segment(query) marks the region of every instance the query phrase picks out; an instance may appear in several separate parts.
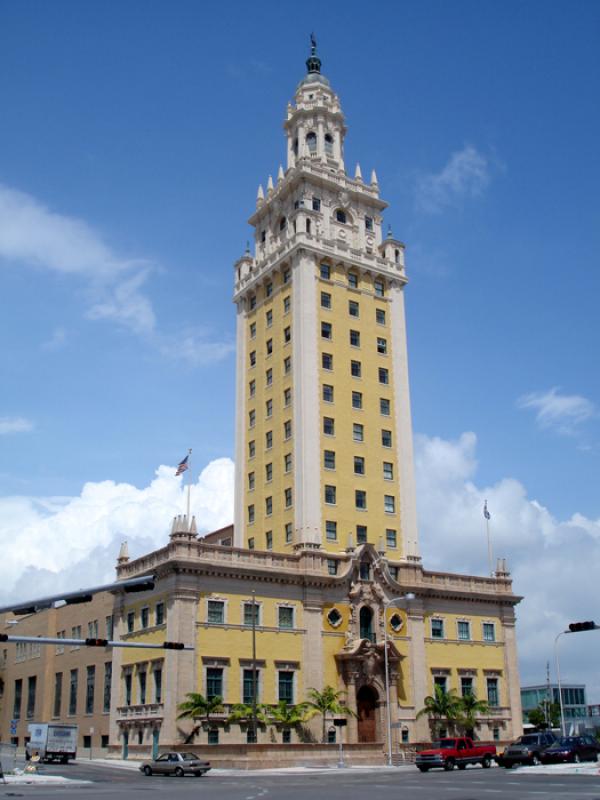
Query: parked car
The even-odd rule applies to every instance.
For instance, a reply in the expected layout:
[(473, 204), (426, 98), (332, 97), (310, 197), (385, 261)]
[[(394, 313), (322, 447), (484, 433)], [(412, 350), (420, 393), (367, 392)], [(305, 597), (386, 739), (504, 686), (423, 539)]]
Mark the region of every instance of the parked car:
[(506, 747), (501, 755), (496, 759), (499, 765), (509, 769), (516, 764), (523, 764), (537, 765), (541, 763), (541, 754), (556, 741), (556, 737), (550, 732), (538, 732), (525, 734)]
[(597, 761), (600, 750), (600, 745), (593, 737), (585, 735), (583, 736), (574, 736), (564, 737), (555, 742), (543, 752), (540, 757), (543, 764), (549, 763), (572, 762), (577, 763), (581, 761)]
[(156, 759), (150, 761), (146, 761), (141, 764), (140, 769), (147, 777), (154, 774), (165, 775), (173, 775), (182, 777), (187, 773), (200, 777), (211, 769), (210, 763), (199, 759), (192, 753), (167, 752), (159, 755)]
[(421, 772), (426, 772), (432, 768), (442, 768), (450, 772), (456, 766), (460, 769), (465, 769), (468, 764), (480, 764), (485, 768), (489, 768), (496, 755), (496, 748), (491, 745), (475, 745), (469, 737), (458, 737), (456, 738), (446, 738), (432, 742), (431, 747), (418, 752), (416, 756), (416, 765)]

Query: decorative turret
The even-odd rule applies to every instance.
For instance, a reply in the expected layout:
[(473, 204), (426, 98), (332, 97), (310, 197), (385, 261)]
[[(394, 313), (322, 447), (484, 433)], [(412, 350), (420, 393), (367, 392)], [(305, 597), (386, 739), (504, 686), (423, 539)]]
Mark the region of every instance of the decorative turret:
[(187, 515), (177, 515), (173, 520), (170, 536), (171, 541), (189, 541), (197, 537), (197, 532), (195, 518), (192, 518), (191, 524), (189, 524)]
[(117, 565), (122, 565), (128, 563), (129, 559), (128, 545), (127, 541), (123, 541), (121, 544), (117, 560)]
[(311, 54), (306, 62), (307, 70), (309, 74), (314, 73), (321, 73), (321, 61), (317, 54), (317, 45), (315, 36), (311, 33)]

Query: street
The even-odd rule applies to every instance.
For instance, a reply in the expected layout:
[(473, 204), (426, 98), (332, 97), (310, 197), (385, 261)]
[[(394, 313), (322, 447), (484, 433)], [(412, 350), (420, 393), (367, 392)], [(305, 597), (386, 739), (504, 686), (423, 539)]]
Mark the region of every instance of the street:
[(319, 799), (326, 796), (328, 800), (358, 800), (368, 796), (369, 800), (386, 800), (400, 796), (414, 800), (481, 800), (486, 799), (535, 800), (542, 797), (546, 800), (562, 800), (566, 797), (590, 800), (600, 800), (600, 776), (515, 773), (501, 769), (484, 770), (473, 768), (449, 774), (442, 771), (421, 774), (411, 769), (355, 771), (346, 770), (304, 774), (296, 773), (279, 774), (251, 773), (228, 774), (210, 773), (202, 778), (145, 777), (134, 770), (120, 769), (81, 762), (77, 765), (43, 767), (44, 774), (65, 776), (75, 780), (89, 780), (92, 784), (65, 786), (0, 786), (0, 798), (5, 797), (68, 798), (134, 798), (144, 793), (163, 798), (167, 792), (172, 798), (205, 797), (214, 800), (306, 800), (307, 795)]

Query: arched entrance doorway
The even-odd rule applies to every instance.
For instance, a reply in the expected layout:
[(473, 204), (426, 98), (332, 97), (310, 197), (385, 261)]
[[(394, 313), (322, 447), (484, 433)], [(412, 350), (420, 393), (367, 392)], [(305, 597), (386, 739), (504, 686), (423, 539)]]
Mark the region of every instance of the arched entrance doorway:
[(379, 698), (377, 691), (371, 687), (367, 686), (363, 686), (357, 691), (358, 737), (358, 742), (375, 742), (377, 739), (377, 718), (376, 711)]

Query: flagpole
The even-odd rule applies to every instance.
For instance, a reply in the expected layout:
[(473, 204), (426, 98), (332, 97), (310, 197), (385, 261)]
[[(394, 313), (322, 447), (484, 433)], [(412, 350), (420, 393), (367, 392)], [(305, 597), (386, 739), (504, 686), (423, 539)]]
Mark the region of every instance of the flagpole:
[(490, 532), (490, 524), (489, 526), (490, 515), (487, 509), (487, 500), (485, 500), (484, 509), (484, 514), (486, 522), (487, 543), (488, 547), (488, 555), (490, 576), (494, 578), (493, 563), (493, 559), (491, 539)]
[(190, 501), (191, 479), (191, 458), (192, 450), (191, 447), (188, 451), (188, 471), (187, 496), (187, 517), (188, 531), (191, 527), (190, 506)]

